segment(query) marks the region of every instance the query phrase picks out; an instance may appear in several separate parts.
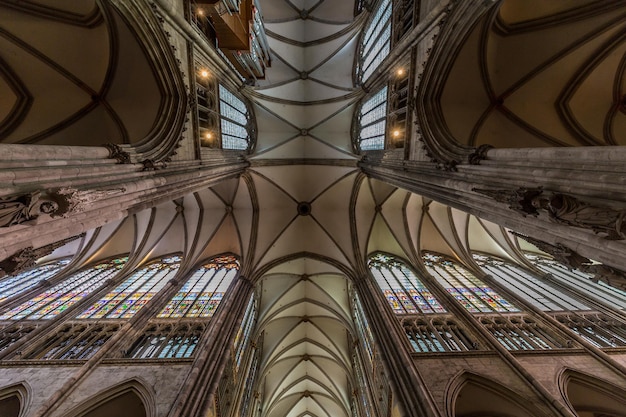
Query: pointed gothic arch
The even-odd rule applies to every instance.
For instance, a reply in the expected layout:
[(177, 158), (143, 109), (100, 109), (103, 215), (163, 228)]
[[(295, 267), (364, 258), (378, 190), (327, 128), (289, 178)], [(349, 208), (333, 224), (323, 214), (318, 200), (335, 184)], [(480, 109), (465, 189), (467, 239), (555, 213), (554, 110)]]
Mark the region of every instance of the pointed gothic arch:
[(511, 389), (491, 379), (472, 372), (465, 371), (451, 380), (446, 390), (446, 417), (520, 417), (533, 416), (537, 417), (546, 415), (531, 405), (528, 399), (524, 398)]
[(626, 417), (626, 390), (617, 386), (610, 382), (585, 373), (570, 369), (566, 369), (561, 374), (559, 378), (559, 388), (563, 397), (572, 410), (580, 417)]
[(0, 389), (0, 408), (3, 417), (20, 417), (24, 416), (29, 404), (31, 396), (30, 393), (30, 387), (24, 382), (14, 384)]
[(88, 399), (65, 415), (65, 417), (103, 417), (114, 415), (119, 410), (123, 410), (125, 416), (132, 417), (152, 417), (156, 415), (156, 406), (154, 393), (149, 390), (146, 383), (137, 378), (132, 378), (114, 387), (108, 388)]

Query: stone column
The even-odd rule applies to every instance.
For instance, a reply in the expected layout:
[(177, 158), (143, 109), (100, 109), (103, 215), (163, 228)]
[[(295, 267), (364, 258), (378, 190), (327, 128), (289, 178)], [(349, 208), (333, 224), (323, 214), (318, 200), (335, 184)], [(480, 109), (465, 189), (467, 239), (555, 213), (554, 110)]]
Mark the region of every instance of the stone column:
[(228, 291), (227, 296), (220, 304), (216, 314), (212, 317), (210, 326), (195, 350), (196, 354), (191, 370), (180, 388), (176, 399), (167, 417), (205, 417), (211, 409), (216, 390), (230, 353), (230, 349), (244, 315), (248, 300), (253, 290), (253, 285), (247, 278), (239, 276)]
[(354, 284), (362, 304), (365, 313), (371, 325), (371, 330), (377, 345), (381, 349), (382, 356), (388, 367), (387, 372), (394, 392), (408, 417), (443, 417), (441, 411), (437, 409), (422, 377), (412, 364), (412, 359), (407, 351), (402, 348), (404, 342), (399, 335), (404, 335), (404, 331), (396, 317), (390, 311), (380, 291), (371, 280), (366, 277), (356, 281)]

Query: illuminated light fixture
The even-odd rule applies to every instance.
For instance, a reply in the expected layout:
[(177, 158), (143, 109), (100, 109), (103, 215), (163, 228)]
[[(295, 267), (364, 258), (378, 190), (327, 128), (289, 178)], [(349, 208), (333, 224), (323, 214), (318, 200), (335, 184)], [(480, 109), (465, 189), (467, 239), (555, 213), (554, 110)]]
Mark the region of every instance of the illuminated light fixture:
[(209, 72), (206, 70), (201, 70), (200, 75), (202, 76), (200, 77), (207, 78), (209, 76)]
[(200, 8), (197, 9), (197, 13), (199, 16), (203, 16), (204, 14), (204, 10)]
[(396, 70), (396, 75), (399, 76), (403, 76), (405, 74), (405, 70), (402, 68), (400, 68)]
[(205, 138), (209, 140), (213, 138), (213, 136), (211, 132), (207, 132), (205, 135)]
[(396, 138), (400, 137), (401, 133), (399, 129), (398, 131), (397, 129), (392, 132), (393, 137)]

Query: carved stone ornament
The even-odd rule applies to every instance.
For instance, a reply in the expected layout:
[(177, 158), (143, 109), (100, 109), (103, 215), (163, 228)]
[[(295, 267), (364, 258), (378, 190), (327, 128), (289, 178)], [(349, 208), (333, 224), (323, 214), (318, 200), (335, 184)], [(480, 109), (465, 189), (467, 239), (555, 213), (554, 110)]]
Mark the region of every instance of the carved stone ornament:
[(615, 209), (597, 205), (582, 201), (575, 197), (559, 193), (544, 194), (543, 188), (520, 188), (516, 190), (495, 190), (473, 189), (473, 191), (489, 196), (497, 201), (509, 204), (509, 208), (517, 211), (525, 215), (529, 214), (536, 216), (543, 212), (547, 213), (551, 221), (565, 225), (589, 229), (609, 240), (621, 240), (626, 239), (626, 224), (623, 220), (626, 216), (626, 209)]
[(37, 260), (50, 254), (56, 249), (65, 245), (70, 242), (85, 236), (85, 233), (64, 239), (36, 249), (32, 247), (28, 247), (19, 251), (8, 257), (0, 262), (0, 277), (7, 275), (16, 275), (26, 270), (35, 266)]
[(512, 231), (510, 233), (532, 244), (542, 251), (552, 256), (555, 260), (571, 269), (576, 269), (582, 272), (592, 275), (595, 282), (602, 281), (612, 286), (626, 290), (626, 274), (621, 271), (605, 265), (596, 263), (561, 244), (553, 245), (537, 239)]
[(52, 217), (58, 217), (65, 216), (71, 209), (71, 203), (69, 197), (55, 190), (45, 191), (37, 191), (16, 195), (0, 197), (0, 227), (8, 227), (19, 224), (31, 225), (36, 223), (37, 218), (42, 214), (46, 214)]
[(469, 164), (474, 165), (479, 165), (481, 161), (487, 159), (487, 152), (491, 149), (493, 149), (493, 146), (488, 144), (482, 144), (475, 149), (473, 153), (468, 156), (468, 160)]
[(69, 212), (76, 213), (83, 212), (92, 207), (95, 202), (101, 200), (120, 194), (122, 194), (127, 190), (121, 186), (120, 188), (116, 188), (100, 190), (79, 190), (72, 188), (62, 188), (57, 191), (58, 194), (63, 196), (67, 199), (69, 206)]
[(106, 144), (102, 145), (109, 150), (109, 159), (115, 159), (121, 164), (130, 164), (131, 162), (130, 153), (123, 151), (119, 145), (111, 143)]

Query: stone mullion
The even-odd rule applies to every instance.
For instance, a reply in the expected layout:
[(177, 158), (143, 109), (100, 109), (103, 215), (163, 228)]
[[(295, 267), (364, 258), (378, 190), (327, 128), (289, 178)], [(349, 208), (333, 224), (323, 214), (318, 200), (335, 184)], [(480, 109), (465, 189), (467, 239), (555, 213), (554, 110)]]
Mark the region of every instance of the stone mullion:
[[(366, 159), (359, 164), (365, 174), (372, 178), (378, 179), (406, 190), (424, 196), (526, 235), (551, 243), (560, 243), (575, 250), (582, 255), (622, 270), (626, 270), (626, 259), (623, 255), (626, 250), (626, 243), (620, 241), (608, 240), (594, 234), (588, 230), (550, 222), (545, 214), (538, 217), (529, 216), (525, 217), (504, 205), (470, 190), (475, 187), (493, 189), (494, 173), (481, 179), (481, 183), (471, 182), (479, 178), (470, 176), (467, 172), (450, 173), (434, 169), (434, 164), (425, 162), (408, 165), (400, 161), (374, 161)], [(506, 187), (514, 190), (523, 184), (518, 182)], [(540, 184), (524, 182), (525, 186), (536, 186)], [(520, 170), (520, 178), (527, 176)], [(503, 188), (502, 182), (497, 187)], [(559, 191), (568, 192), (564, 189)]]
[(386, 300), (382, 299), (382, 294), (368, 276), (354, 283), (366, 316), (371, 325), (371, 330), (375, 338), (374, 342), (380, 349), (383, 362), (387, 364), (386, 370), (390, 379), (394, 394), (398, 395), (398, 401), (402, 405), (407, 416), (422, 417), (442, 417), (441, 411), (437, 409), (422, 377), (414, 366), (411, 356), (406, 348), (406, 338), (405, 331), (400, 324), (399, 320), (389, 310)]
[(230, 354), (232, 343), (246, 310), (248, 300), (253, 290), (253, 285), (245, 278), (240, 276), (231, 285), (215, 314), (211, 319), (211, 324), (200, 340), (195, 351), (195, 357), (190, 371), (182, 385), (168, 415), (170, 417), (200, 417), (205, 416), (212, 406), (212, 401), (214, 397), (225, 366)]
[(91, 203), (84, 211), (72, 213), (66, 218), (51, 219), (25, 228), (20, 226), (6, 228), (6, 232), (0, 235), (0, 258), (5, 258), (19, 250), (29, 246), (38, 247), (72, 236), (103, 225), (108, 222), (121, 219), (131, 213), (182, 197), (187, 194), (210, 186), (222, 180), (240, 175), (248, 164), (242, 162), (230, 164), (226, 161), (218, 166), (196, 167), (186, 172), (169, 170), (158, 171), (149, 177), (122, 183), (116, 183), (113, 187), (126, 190)]
[[(428, 274), (423, 277), (431, 289), (434, 296), (438, 299), (447, 301), (446, 305), (452, 309), (451, 313), (458, 318), (462, 318), (467, 323), (471, 325), (472, 330), (480, 335), (489, 345), (488, 347), (497, 353), (502, 360), (532, 391), (544, 403), (554, 416), (567, 417), (576, 417), (572, 412), (546, 389), (531, 373), (527, 371), (524, 365), (520, 363), (514, 355), (500, 343), (494, 335), (480, 322), (479, 318), (462, 307), (456, 299), (449, 293), (443, 289), (432, 275)], [(491, 286), (491, 281), (486, 283)], [(496, 287), (499, 291), (500, 287)]]
[(609, 368), (620, 375), (626, 375), (626, 367), (615, 360), (599, 348), (587, 341), (567, 326), (561, 323), (551, 315), (525, 300), (517, 295), (488, 274), (481, 273), (479, 276), (481, 280), (501, 294), (505, 295), (506, 299), (514, 300), (516, 304), (523, 308), (524, 312), (529, 312), (531, 317), (539, 320), (559, 330), (564, 335), (577, 342), (588, 353)]

